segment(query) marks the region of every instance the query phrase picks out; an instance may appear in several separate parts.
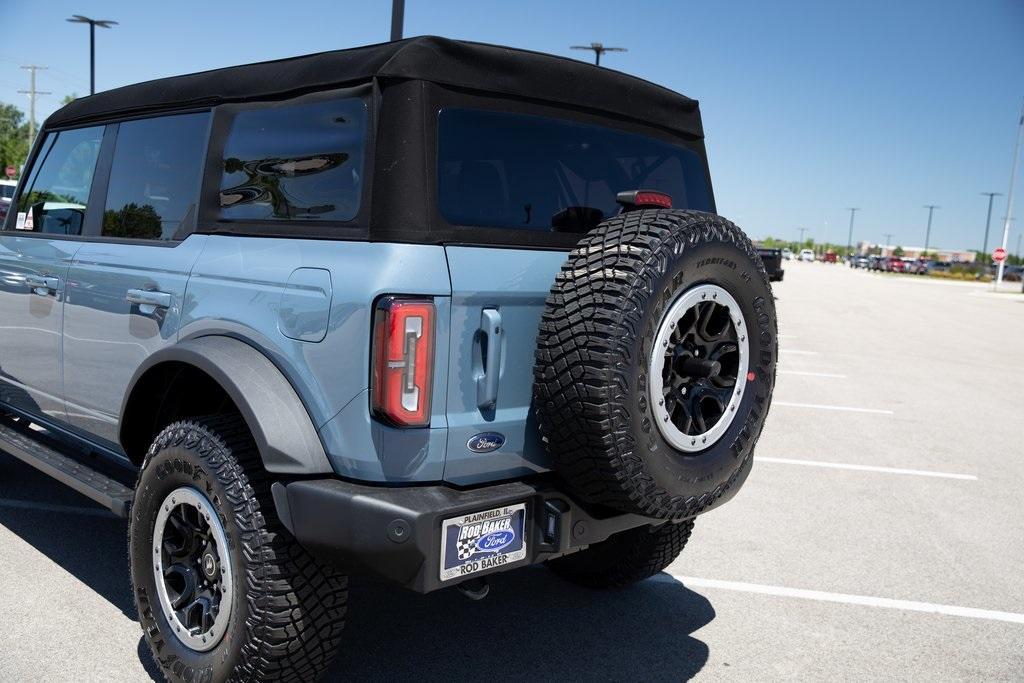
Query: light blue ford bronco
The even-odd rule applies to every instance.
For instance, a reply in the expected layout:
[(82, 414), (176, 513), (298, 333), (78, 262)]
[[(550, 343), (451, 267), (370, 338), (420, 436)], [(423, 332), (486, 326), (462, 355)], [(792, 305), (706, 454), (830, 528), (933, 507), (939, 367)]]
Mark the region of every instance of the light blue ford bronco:
[(73, 101), (46, 120), (0, 235), (0, 447), (128, 519), (132, 588), (146, 642), (167, 679), (177, 681), (312, 680), (322, 674), (341, 640), (348, 575), (370, 576), (424, 593), (455, 585), (472, 598), (485, 595), (487, 575), (542, 562), (567, 580), (597, 588), (623, 586), (663, 570), (684, 549), (696, 516), (733, 497), (747, 476), (773, 391), (777, 350), (774, 300), (761, 260), (744, 233), (716, 214), (697, 101), (618, 72), (543, 54), (436, 38), (417, 39), (205, 72), (133, 85)]

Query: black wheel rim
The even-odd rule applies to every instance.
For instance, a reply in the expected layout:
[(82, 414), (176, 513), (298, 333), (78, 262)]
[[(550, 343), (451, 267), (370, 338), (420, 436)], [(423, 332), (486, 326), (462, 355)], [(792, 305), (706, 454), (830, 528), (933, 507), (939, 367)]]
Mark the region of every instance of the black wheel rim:
[(199, 490), (183, 486), (171, 493), (162, 504), (155, 523), (153, 544), (155, 578), (163, 610), (176, 635), (186, 646), (199, 651), (211, 650), (223, 636), (230, 613), (233, 591), (226, 536), (222, 525), (209, 500)]

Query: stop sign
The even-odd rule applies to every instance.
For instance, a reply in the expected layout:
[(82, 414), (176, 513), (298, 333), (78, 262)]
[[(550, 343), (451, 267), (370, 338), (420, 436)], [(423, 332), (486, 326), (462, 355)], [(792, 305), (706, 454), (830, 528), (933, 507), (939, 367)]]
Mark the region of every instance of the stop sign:
[(1004, 261), (1007, 257), (1007, 253), (1005, 249), (1001, 247), (998, 247), (992, 251), (992, 258), (996, 263), (1000, 263)]
[(16, 168), (12, 165), (10, 165), (6, 167), (5, 171), (8, 178), (13, 178), (16, 173)]

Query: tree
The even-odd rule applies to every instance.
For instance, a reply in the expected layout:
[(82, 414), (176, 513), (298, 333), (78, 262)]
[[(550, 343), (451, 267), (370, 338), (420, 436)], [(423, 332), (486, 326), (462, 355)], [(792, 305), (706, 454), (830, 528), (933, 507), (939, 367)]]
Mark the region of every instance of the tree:
[(24, 115), (15, 105), (5, 104), (0, 104), (0, 167), (14, 166), (19, 169), (25, 161), (29, 152), (28, 125), (24, 121)]
[(903, 256), (904, 256), (905, 252), (902, 246), (897, 246), (893, 251), (893, 256), (899, 258)]
[(61, 101), (61, 105), (66, 106), (78, 98), (77, 93), (73, 93), (64, 96)]

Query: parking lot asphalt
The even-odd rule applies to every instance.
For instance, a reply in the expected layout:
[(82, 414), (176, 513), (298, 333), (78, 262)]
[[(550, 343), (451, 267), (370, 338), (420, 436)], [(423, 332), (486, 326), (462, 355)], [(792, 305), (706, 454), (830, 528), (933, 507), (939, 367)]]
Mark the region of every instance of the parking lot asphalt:
[[(453, 590), (424, 596), (354, 581), (345, 643), (330, 680), (574, 679), (585, 680), (784, 679), (1019, 679), (1024, 661), (1024, 386), (1024, 295), (990, 293), (986, 286), (877, 274), (827, 264), (786, 262), (786, 280), (776, 286), (782, 351), (775, 397), (749, 482), (732, 502), (698, 519), (690, 545), (665, 574), (626, 590), (599, 593), (574, 587), (537, 568), (497, 576), (487, 600), (472, 603)], [(0, 681), (143, 680), (158, 675), (145, 652), (129, 595), (125, 523), (7, 455), (0, 454)]]

